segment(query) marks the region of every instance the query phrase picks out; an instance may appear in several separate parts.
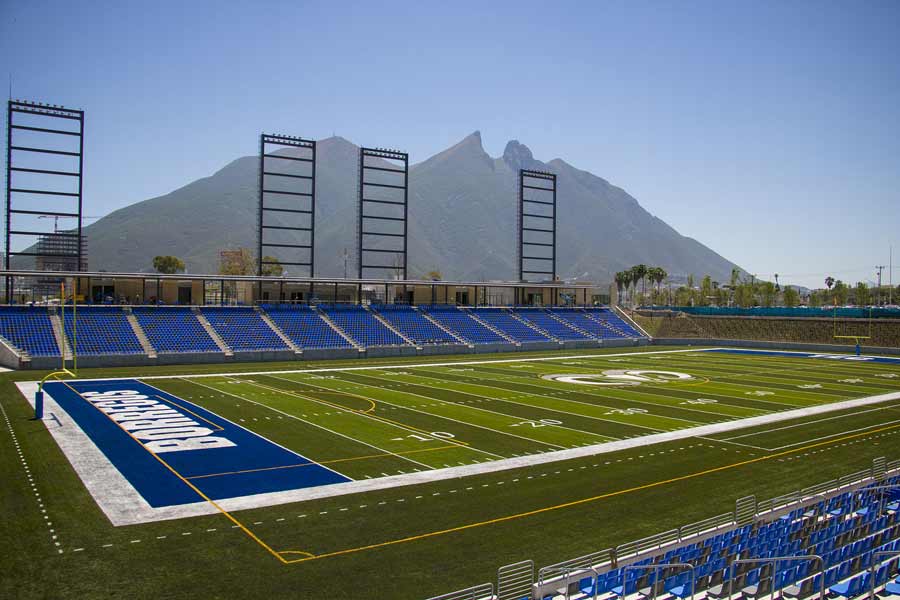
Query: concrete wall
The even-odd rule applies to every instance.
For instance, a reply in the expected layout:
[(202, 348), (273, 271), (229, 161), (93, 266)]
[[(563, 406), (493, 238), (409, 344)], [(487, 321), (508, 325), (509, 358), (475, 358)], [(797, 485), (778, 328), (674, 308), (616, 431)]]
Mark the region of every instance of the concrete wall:
[[(508, 344), (479, 344), (471, 346), (462, 344), (414, 347), (408, 346), (373, 347), (362, 351), (355, 349), (306, 349), (301, 355), (290, 351), (236, 352), (232, 357), (221, 353), (198, 353), (160, 354), (155, 360), (143, 355), (78, 356), (78, 366), (84, 368), (118, 367), (127, 366), (139, 367), (165, 365), (216, 364), (229, 364), (253, 362), (275, 362), (337, 360), (369, 358), (456, 355), (607, 348), (621, 348), (648, 345), (651, 340), (644, 339), (594, 340), (566, 342), (562, 345), (555, 342), (538, 342), (524, 343), (519, 346)], [(10, 349), (0, 343), (0, 364), (11, 369), (35, 369), (46, 370), (58, 368), (60, 364), (60, 357), (33, 357), (30, 362), (24, 362)], [(684, 344), (713, 343), (725, 346), (724, 342), (689, 340), (675, 340), (665, 342)]]

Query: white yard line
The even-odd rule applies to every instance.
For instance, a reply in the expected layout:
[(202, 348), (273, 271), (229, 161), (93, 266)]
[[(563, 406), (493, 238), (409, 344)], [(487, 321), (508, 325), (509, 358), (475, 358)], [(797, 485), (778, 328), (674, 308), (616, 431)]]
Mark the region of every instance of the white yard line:
[[(303, 392), (288, 390), (255, 382), (250, 382), (235, 380), (240, 383), (247, 384), (296, 397), (311, 402), (334, 408), (334, 404), (322, 401), (303, 395)], [(421, 430), (410, 428), (398, 422), (386, 421), (374, 415), (342, 407), (341, 410), (361, 415), (382, 424), (400, 428), (411, 433), (422, 434)], [(472, 424), (410, 408), (351, 392), (346, 393), (365, 398), (374, 402), (379, 402), (438, 418), (442, 418), (466, 425)], [(467, 445), (451, 439), (440, 438), (440, 440), (466, 450), (470, 450), (500, 458), (504, 458), (503, 456)], [(306, 384), (330, 393), (342, 393), (341, 391), (310, 384)], [(300, 383), (296, 381), (273, 376), (273, 378), (294, 383)], [(486, 427), (481, 427), (497, 433), (503, 433)], [(556, 445), (560, 448), (564, 447)]]
[(702, 436), (696, 436), (697, 438), (712, 442), (729, 444), (744, 447), (768, 452), (770, 449), (752, 445), (741, 443), (731, 441), (727, 439), (721, 439), (713, 438)]
[[(298, 369), (290, 370), (211, 373), (192, 375), (164, 375), (133, 377), (78, 379), (81, 381), (108, 381), (138, 379), (142, 380), (163, 379), (186, 379), (216, 377), (231, 377), (261, 375), (268, 375), (274, 373), (286, 374), (291, 373), (315, 373), (349, 371), (402, 369), (427, 367), (490, 364), (567, 360), (582, 359), (590, 355), (583, 355), (557, 356), (511, 359), (504, 359), (427, 363), (410, 363), (402, 364), (353, 367), (333, 367), (313, 369)], [(638, 354), (643, 355), (680, 353), (706, 351), (718, 348), (668, 350), (596, 355), (605, 357), (618, 357)]]
[[(524, 440), (537, 445), (543, 445), (554, 446), (561, 449), (566, 448), (565, 446), (498, 430), (485, 426), (458, 420), (453, 418), (416, 409), (354, 392), (349, 393), (375, 402), (393, 406), (439, 419), (444, 419), (465, 425), (482, 429), (501, 435), (506, 435)], [(442, 404), (472, 409), (499, 415), (513, 419), (530, 420), (477, 407), (465, 405), (424, 396), (407, 391), (391, 390), (399, 393), (413, 395), (432, 402), (438, 402)], [(313, 384), (271, 375), (270, 377), (291, 383), (309, 385), (331, 393), (340, 391)], [(577, 430), (572, 430), (593, 436), (609, 439), (616, 439), (609, 436)], [(357, 384), (362, 386), (383, 389), (369, 384)], [(502, 456), (493, 453), (481, 451), (501, 458)], [(273, 387), (269, 389), (285, 392), (281, 389)], [(345, 380), (338, 380), (346, 383), (350, 383)]]
[[(184, 380), (194, 384), (227, 395), (237, 398), (243, 401), (263, 407), (280, 414), (324, 430), (330, 433), (370, 447), (386, 454), (391, 454), (398, 458), (411, 462), (428, 469), (433, 469), (434, 467), (396, 454), (390, 451), (362, 441), (315, 423), (265, 404), (245, 397), (194, 381)], [(341, 476), (348, 477), (345, 474), (339, 473)]]
[(811, 424), (863, 414), (885, 410), (892, 408), (897, 408), (897, 404), (892, 406), (880, 407), (872, 409), (839, 415), (833, 417), (829, 417), (781, 427), (772, 429), (767, 429), (761, 432), (759, 431), (722, 439), (729, 441), (762, 434), (763, 435), (769, 434), (773, 432), (811, 425)]
[(803, 440), (803, 441), (790, 444), (770, 449), (770, 451), (777, 451), (796, 446), (827, 439), (851, 433), (859, 432), (874, 428), (893, 424), (900, 423), (900, 419), (888, 421), (860, 428), (843, 431), (825, 436)]

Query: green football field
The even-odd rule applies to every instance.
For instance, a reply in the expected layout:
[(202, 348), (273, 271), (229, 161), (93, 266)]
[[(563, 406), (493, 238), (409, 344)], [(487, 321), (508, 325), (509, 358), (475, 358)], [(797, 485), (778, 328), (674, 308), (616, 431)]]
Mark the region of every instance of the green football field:
[[(768, 498), (870, 466), (874, 457), (900, 458), (900, 364), (785, 355), (741, 354), (657, 347), (641, 349), (311, 363), (254, 364), (221, 366), (80, 371), (80, 378), (135, 377), (253, 431), (355, 481), (373, 483), (370, 491), (122, 527), (111, 526), (42, 423), (29, 420), (30, 408), (13, 383), (35, 379), (36, 373), (2, 374), (0, 457), (2, 481), (4, 583), (19, 597), (104, 596), (126, 594), (132, 597), (242, 597), (277, 594), (305, 598), (421, 598), (493, 579), (500, 565), (531, 558), (539, 566), (615, 545), (733, 509), (735, 498), (749, 494)], [(898, 393), (834, 410), (826, 405)]]

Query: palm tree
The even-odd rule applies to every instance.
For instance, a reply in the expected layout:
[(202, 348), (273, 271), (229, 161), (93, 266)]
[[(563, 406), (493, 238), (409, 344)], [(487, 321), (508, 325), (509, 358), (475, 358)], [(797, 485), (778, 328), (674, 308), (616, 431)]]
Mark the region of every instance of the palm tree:
[(731, 270), (730, 282), (731, 302), (732, 306), (734, 303), (734, 298), (737, 286), (739, 281), (740, 275), (740, 270), (736, 267)]
[(615, 274), (614, 279), (620, 299), (621, 300), (622, 293), (624, 288), (627, 287), (626, 278), (626, 274), (624, 271), (620, 271)]
[(835, 282), (834, 278), (830, 276), (827, 276), (825, 280), (825, 284), (829, 291), (831, 289)]
[(628, 290), (633, 280), (632, 274), (631, 270), (625, 270), (621, 272), (623, 284), (627, 295)]
[(651, 282), (656, 284), (657, 298), (659, 297), (660, 291), (660, 285), (667, 275), (664, 269), (660, 267), (651, 267), (647, 269), (647, 277)]
[(668, 274), (664, 268), (660, 267), (653, 267), (653, 274), (650, 278), (656, 283), (657, 289), (657, 293), (660, 294), (660, 286), (663, 281), (667, 278)]
[(642, 297), (645, 291), (645, 282), (644, 280), (646, 276), (648, 271), (648, 267), (644, 264), (639, 264), (632, 267), (632, 274), (633, 282), (636, 288), (638, 282), (642, 283), (641, 284), (642, 290)]

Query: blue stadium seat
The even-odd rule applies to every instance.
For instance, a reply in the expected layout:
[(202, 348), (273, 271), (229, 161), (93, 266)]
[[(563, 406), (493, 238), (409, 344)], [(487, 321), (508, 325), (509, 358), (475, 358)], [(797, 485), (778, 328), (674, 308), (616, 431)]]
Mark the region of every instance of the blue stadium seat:
[(509, 341), (490, 329), (486, 327), (464, 311), (452, 305), (431, 305), (418, 307), (424, 312), (463, 339), (472, 344), (509, 344)]
[(0, 335), (8, 341), (11, 345), (27, 352), (33, 356), (60, 356), (60, 350), (53, 332), (48, 309), (44, 307), (5, 306), (0, 308)]
[(200, 322), (195, 313), (188, 307), (135, 307), (133, 311), (134, 315), (154, 349), (159, 353), (176, 353), (221, 352), (218, 346)]
[(583, 340), (592, 339), (590, 336), (577, 330), (574, 326), (567, 324), (565, 320), (560, 318), (555, 317), (553, 313), (544, 309), (536, 308), (518, 308), (513, 311), (516, 315), (548, 333), (555, 338), (561, 340)]
[(290, 350), (284, 342), (271, 328), (252, 307), (205, 307), (200, 310), (216, 332), (229, 347), (236, 352)]
[(145, 354), (145, 352), (129, 322), (125, 313), (121, 307), (111, 306), (94, 306), (90, 307), (78, 307), (76, 315), (77, 327), (72, 318), (67, 318), (65, 322), (66, 334), (70, 345), (75, 346), (74, 342), (77, 328), (77, 354), (89, 355)]
[(286, 304), (268, 304), (261, 307), (276, 325), (283, 332), (300, 348), (321, 349), (344, 348), (353, 348), (352, 344), (331, 327), (316, 310), (306, 305)]
[(325, 305), (320, 307), (328, 316), (331, 321), (345, 333), (360, 344), (367, 347), (376, 346), (397, 346), (408, 345), (404, 340), (375, 318), (373, 314), (360, 305), (350, 304), (345, 305), (339, 304)]
[(456, 339), (427, 319), (415, 309), (407, 305), (397, 304), (371, 306), (374, 310), (395, 328), (417, 344), (424, 345), (455, 344), (459, 343)]
[(519, 342), (544, 342), (553, 341), (549, 337), (526, 323), (517, 319), (505, 309), (481, 308), (471, 310), (477, 317)]

